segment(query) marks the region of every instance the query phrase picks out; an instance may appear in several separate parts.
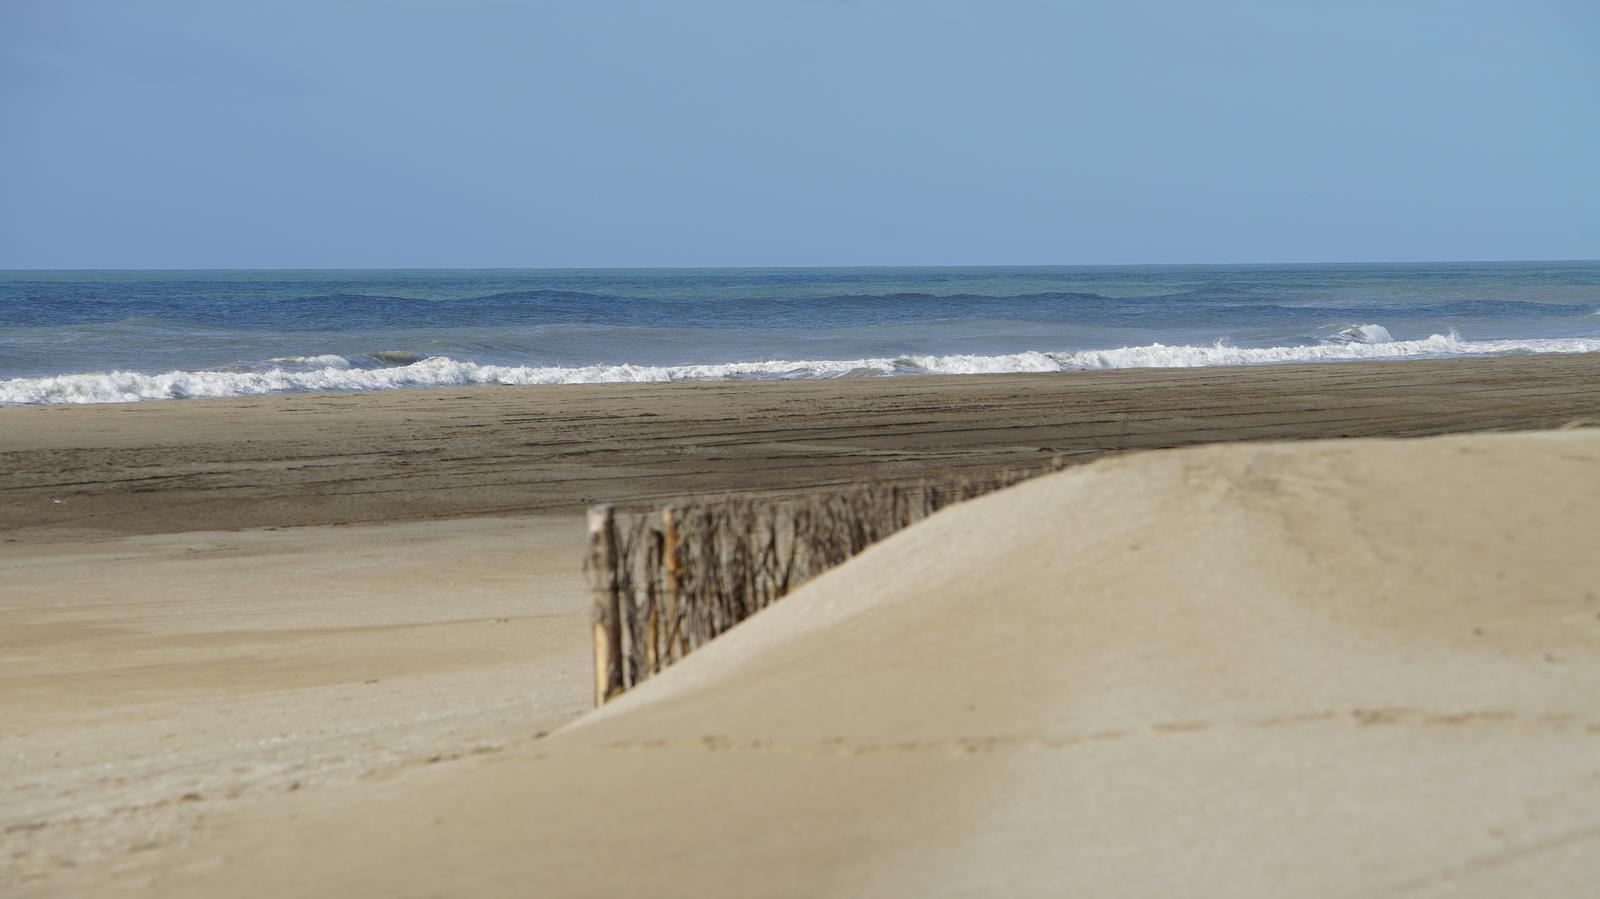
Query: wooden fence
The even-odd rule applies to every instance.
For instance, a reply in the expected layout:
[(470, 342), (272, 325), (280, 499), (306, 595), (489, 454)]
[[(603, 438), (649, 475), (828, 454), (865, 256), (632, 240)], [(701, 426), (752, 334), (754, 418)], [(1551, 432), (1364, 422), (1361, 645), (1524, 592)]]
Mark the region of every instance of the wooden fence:
[(652, 512), (619, 513), (610, 505), (594, 506), (588, 513), (589, 548), (585, 566), (592, 595), (596, 701), (598, 706), (677, 660), (821, 572), (844, 561), (887, 536), (947, 506), (1062, 467), (1059, 457), (1042, 467), (910, 482), (875, 482), (796, 497), (740, 496), (670, 505)]

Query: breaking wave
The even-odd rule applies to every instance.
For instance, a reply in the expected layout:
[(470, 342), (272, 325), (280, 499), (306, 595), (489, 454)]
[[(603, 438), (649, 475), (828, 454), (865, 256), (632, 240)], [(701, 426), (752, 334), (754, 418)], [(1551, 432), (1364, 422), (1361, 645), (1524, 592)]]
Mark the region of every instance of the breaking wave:
[[(1381, 325), (1360, 325), (1347, 328), (1314, 345), (1237, 347), (1221, 342), (1211, 345), (1149, 345), (1097, 350), (979, 355), (906, 356), (844, 360), (778, 360), (679, 365), (612, 364), (576, 366), (491, 365), (437, 356), (411, 361), (396, 354), (380, 353), (359, 361), (340, 356), (282, 357), (264, 371), (176, 371), (159, 374), (130, 372), (84, 373), (0, 381), (0, 404), (112, 403), (155, 399), (222, 397), (296, 392), (357, 391), (486, 384), (518, 385), (761, 379), (810, 379), (928, 374), (972, 374), (1273, 364), (1494, 355), (1600, 352), (1600, 338), (1567, 338), (1466, 341), (1453, 333), (1416, 340), (1395, 341)], [(375, 362), (386, 367), (360, 367)]]
[(1324, 339), (1326, 343), (1347, 344), (1368, 344), (1389, 343), (1393, 342), (1393, 338), (1388, 329), (1381, 325), (1375, 324), (1353, 325), (1338, 329)]
[(362, 367), (385, 366), (403, 366), (421, 361), (422, 357), (413, 353), (397, 351), (379, 351), (355, 359), (333, 354), (324, 354), (309, 356), (292, 356), (276, 357), (267, 361), (270, 365), (298, 370), (319, 369), (335, 369), (340, 370)]

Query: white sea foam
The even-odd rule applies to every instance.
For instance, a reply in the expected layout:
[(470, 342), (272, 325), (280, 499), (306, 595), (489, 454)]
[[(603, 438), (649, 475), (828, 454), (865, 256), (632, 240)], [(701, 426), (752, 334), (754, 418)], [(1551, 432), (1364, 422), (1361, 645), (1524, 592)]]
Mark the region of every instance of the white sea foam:
[[(742, 379), (805, 379), (916, 374), (969, 374), (1139, 368), (1161, 368), (1524, 354), (1600, 352), (1600, 338), (1579, 338), (1469, 341), (1452, 334), (1405, 341), (1394, 341), (1381, 326), (1363, 325), (1364, 339), (1296, 346), (1234, 347), (1222, 342), (1207, 346), (1163, 344), (1070, 352), (1029, 352), (995, 355), (908, 356), (846, 360), (775, 360), (693, 365), (512, 366), (479, 364), (437, 356), (386, 368), (358, 369), (345, 359), (309, 370), (289, 370), (280, 365), (262, 372), (188, 371), (148, 374), (121, 371), (0, 380), (0, 404), (110, 403), (154, 399), (218, 397), (313, 391), (362, 391), (479, 384), (560, 384)], [(298, 357), (296, 369), (319, 357)]]
[(1366, 344), (1383, 343), (1389, 343), (1393, 341), (1392, 335), (1384, 326), (1376, 324), (1353, 325), (1340, 329), (1325, 339), (1328, 343), (1362, 343)]
[(348, 369), (353, 367), (353, 363), (345, 357), (333, 354), (323, 354), (310, 356), (294, 356), (278, 357), (268, 360), (269, 364), (294, 366), (303, 369)]

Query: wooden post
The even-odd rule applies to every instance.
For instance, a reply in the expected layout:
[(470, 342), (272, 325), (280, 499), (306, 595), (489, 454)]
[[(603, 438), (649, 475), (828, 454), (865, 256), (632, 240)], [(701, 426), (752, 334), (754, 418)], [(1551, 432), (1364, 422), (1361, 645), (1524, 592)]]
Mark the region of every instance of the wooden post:
[(636, 680), (648, 677), (660, 670), (659, 635), (661, 624), (661, 598), (658, 588), (658, 575), (663, 565), (664, 551), (664, 539), (661, 530), (651, 529), (648, 537), (652, 541), (647, 560), (646, 585), (645, 658), (645, 671), (641, 674), (636, 674)]
[(611, 504), (592, 506), (588, 513), (588, 533), (595, 670), (595, 699), (597, 708), (623, 690), (623, 667), (621, 637), (620, 595), (617, 570), (618, 556), (614, 510)]
[[(665, 623), (666, 639), (660, 650), (662, 657), (668, 661), (683, 657), (687, 651), (686, 640), (680, 615), (681, 589), (681, 564), (676, 506), (668, 505), (662, 509), (663, 563), (665, 585)], [(674, 657), (674, 644), (678, 649)]]

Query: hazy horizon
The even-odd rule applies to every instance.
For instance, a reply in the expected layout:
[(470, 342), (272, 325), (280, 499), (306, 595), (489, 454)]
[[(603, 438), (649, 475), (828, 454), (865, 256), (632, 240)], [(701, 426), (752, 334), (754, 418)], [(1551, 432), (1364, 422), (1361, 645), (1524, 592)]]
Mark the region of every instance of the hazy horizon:
[(603, 271), (786, 270), (917, 269), (979, 270), (986, 269), (1210, 268), (1259, 268), (1324, 266), (1535, 265), (1587, 264), (1600, 262), (1600, 257), (1561, 259), (1406, 259), (1384, 260), (1301, 260), (1266, 262), (1231, 262), (1045, 263), (939, 264), (761, 265), (643, 265), (585, 266), (485, 265), (440, 266), (252, 266), (230, 267), (202, 266), (181, 268), (163, 267), (72, 267), (50, 268), (26, 267), (0, 267), (0, 272), (137, 272), (293, 272), (430, 271), (523, 271), (534, 272)]

